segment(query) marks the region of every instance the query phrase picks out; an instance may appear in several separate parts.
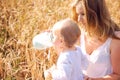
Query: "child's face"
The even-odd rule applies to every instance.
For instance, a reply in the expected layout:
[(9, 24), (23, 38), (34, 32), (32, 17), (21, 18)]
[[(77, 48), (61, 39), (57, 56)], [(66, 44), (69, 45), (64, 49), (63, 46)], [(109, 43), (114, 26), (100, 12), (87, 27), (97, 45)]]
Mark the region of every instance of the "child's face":
[(56, 30), (54, 31), (53, 32), (53, 44), (55, 49), (58, 53), (59, 54), (61, 50), (63, 45), (62, 46), (62, 42), (63, 42), (60, 34), (60, 30)]

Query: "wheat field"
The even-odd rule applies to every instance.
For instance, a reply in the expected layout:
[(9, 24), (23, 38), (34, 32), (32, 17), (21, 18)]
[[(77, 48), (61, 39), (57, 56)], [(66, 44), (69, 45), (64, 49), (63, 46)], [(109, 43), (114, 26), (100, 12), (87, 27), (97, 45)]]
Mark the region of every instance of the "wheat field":
[[(43, 73), (43, 71), (50, 67), (52, 65), (56, 62), (57, 56), (55, 52), (52, 48), (45, 50), (37, 50), (33, 48), (32, 41), (33, 37), (42, 31), (48, 29), (52, 27), (54, 23), (61, 19), (65, 18), (70, 16), (71, 10), (70, 6), (72, 1), (73, 0), (0, 0), (0, 80), (44, 80)], [(120, 0), (105, 0), (107, 1), (107, 5), (109, 9), (112, 18), (119, 26), (120, 24)]]

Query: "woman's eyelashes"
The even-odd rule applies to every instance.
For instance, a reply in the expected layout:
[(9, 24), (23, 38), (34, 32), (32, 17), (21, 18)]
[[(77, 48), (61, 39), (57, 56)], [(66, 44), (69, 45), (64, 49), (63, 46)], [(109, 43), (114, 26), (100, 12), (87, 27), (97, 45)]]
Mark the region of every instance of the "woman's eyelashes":
[(80, 16), (84, 16), (86, 14), (82, 13), (78, 13), (77, 15)]

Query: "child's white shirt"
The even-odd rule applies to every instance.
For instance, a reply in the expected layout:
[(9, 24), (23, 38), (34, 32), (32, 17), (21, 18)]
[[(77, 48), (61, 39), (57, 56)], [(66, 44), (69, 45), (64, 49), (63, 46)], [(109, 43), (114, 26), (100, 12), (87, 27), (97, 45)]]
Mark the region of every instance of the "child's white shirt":
[(84, 64), (82, 63), (85, 63), (86, 59), (85, 61), (86, 57), (85, 56), (81, 51), (80, 47), (76, 47), (76, 50), (72, 51), (67, 51), (60, 54), (58, 58), (57, 65), (57, 69), (53, 71), (52, 72), (52, 76), (53, 80), (83, 80), (83, 76), (84, 78), (82, 71), (82, 67)]

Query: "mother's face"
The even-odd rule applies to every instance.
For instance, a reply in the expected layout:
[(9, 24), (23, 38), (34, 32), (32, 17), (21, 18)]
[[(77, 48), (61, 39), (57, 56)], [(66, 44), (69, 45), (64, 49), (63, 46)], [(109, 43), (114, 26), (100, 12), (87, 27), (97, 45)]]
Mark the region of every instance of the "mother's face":
[(78, 22), (85, 26), (86, 23), (84, 10), (83, 7), (83, 5), (81, 3), (76, 6), (76, 11), (78, 18)]

